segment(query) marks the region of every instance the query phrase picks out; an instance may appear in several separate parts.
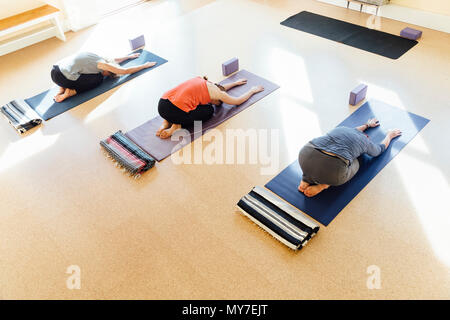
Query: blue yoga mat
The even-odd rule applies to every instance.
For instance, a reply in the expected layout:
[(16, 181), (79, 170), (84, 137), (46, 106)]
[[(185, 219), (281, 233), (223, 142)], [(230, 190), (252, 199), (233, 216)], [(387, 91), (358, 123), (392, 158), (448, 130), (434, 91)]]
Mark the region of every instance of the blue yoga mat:
[(430, 120), (379, 101), (370, 101), (363, 105), (337, 126), (356, 127), (365, 123), (369, 119), (375, 117), (380, 121), (380, 126), (365, 131), (373, 142), (382, 142), (388, 129), (399, 128), (402, 132), (402, 136), (394, 139), (386, 151), (377, 157), (371, 157), (367, 155), (363, 155), (359, 158), (360, 168), (356, 175), (348, 182), (340, 186), (328, 188), (310, 199), (297, 190), (303, 173), (297, 160), (290, 165), (268, 183), (266, 187), (294, 206), (324, 225), (327, 226), (356, 195), (402, 150)]
[(44, 120), (50, 119), (85, 102), (142, 74), (160, 66), (168, 61), (154, 54), (144, 50), (137, 50), (142, 54), (137, 58), (123, 62), (121, 65), (125, 67), (129, 67), (144, 64), (142, 63), (154, 61), (158, 63), (155, 66), (145, 69), (133, 74), (125, 75), (116, 78), (106, 77), (100, 86), (88, 91), (76, 95), (67, 99), (57, 104), (53, 99), (60, 88), (55, 87), (30, 98), (25, 100)]

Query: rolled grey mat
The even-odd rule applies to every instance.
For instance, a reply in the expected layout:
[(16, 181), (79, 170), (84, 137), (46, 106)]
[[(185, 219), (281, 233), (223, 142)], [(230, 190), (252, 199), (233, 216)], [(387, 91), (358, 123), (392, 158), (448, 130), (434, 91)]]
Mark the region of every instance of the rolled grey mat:
[(256, 186), (253, 190), (239, 200), (236, 207), (246, 216), (278, 240), (293, 250), (298, 250), (304, 247), (307, 243), (319, 230), (319, 225), (307, 217), (298, 210), (287, 203), (268, 190), (262, 187)]
[(42, 120), (36, 112), (23, 100), (14, 100), (0, 108), (1, 113), (3, 114), (9, 123), (13, 126), (15, 130), (22, 134), (31, 129), (41, 124)]

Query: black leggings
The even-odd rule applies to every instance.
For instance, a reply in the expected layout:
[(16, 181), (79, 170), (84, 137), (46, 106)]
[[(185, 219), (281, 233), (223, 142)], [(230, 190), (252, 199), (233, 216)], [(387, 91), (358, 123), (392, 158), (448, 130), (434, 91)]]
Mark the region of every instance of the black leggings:
[(60, 70), (58, 66), (54, 65), (51, 71), (51, 77), (54, 83), (55, 83), (59, 86), (64, 88), (75, 89), (77, 93), (83, 92), (94, 88), (98, 86), (102, 83), (104, 77), (101, 73), (91, 74), (81, 74), (78, 79), (74, 81), (67, 79), (64, 75)]
[(190, 127), (194, 124), (194, 121), (205, 121), (209, 119), (213, 116), (214, 111), (214, 107), (210, 104), (204, 105), (199, 105), (196, 109), (189, 112), (185, 112), (173, 104), (167, 99), (160, 99), (158, 106), (158, 111), (160, 116), (164, 119), (173, 124), (181, 124), (183, 128)]

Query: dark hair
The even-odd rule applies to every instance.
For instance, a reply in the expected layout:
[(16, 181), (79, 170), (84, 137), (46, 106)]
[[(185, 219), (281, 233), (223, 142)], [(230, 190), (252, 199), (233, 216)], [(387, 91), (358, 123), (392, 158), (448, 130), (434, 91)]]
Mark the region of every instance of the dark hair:
[(108, 70), (109, 74), (108, 76), (112, 78), (116, 78), (120, 76), (115, 73), (109, 71)]
[(221, 85), (216, 83), (214, 84), (222, 91), (226, 92), (225, 88)]
[[(216, 83), (214, 84), (222, 91), (226, 92), (225, 88), (221, 85)], [(219, 104), (218, 102), (217, 106), (221, 106), (223, 103), (223, 101), (219, 100)]]
[[(216, 83), (214, 84), (222, 91), (226, 92), (225, 88), (221, 85)], [(220, 99), (218, 104), (214, 104), (217, 106), (221, 106), (223, 103)], [(203, 76), (203, 79), (207, 81), (208, 81), (208, 77), (207, 76)]]

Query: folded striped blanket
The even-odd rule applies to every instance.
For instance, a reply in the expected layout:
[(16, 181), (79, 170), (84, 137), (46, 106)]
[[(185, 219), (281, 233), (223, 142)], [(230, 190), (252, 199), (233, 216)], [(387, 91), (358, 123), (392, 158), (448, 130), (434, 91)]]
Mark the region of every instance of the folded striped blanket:
[(31, 129), (41, 124), (42, 120), (36, 112), (23, 100), (14, 100), (1, 107), (0, 111), (7, 120), (15, 129), (17, 131), (22, 134)]
[(236, 207), (246, 216), (278, 240), (290, 248), (296, 250), (298, 250), (305, 246), (310, 239), (319, 231), (319, 225), (307, 217), (302, 213), (274, 194), (266, 189), (256, 186), (252, 191), (240, 199)]
[(100, 141), (100, 144), (111, 158), (116, 161), (116, 165), (122, 167), (124, 171), (128, 173), (135, 178), (139, 178), (141, 174), (153, 167), (155, 163), (155, 160), (127, 137), (120, 130), (104, 140)]

